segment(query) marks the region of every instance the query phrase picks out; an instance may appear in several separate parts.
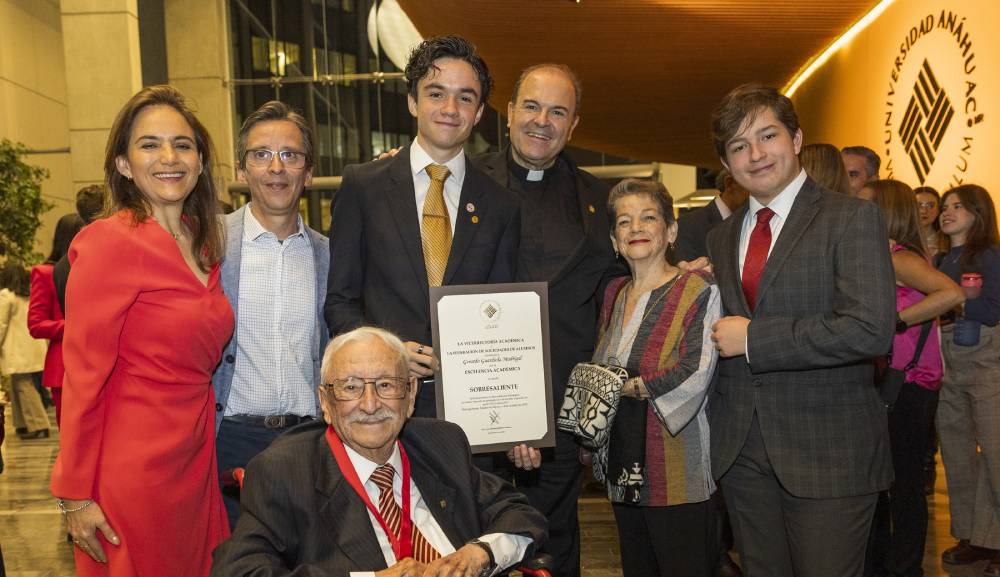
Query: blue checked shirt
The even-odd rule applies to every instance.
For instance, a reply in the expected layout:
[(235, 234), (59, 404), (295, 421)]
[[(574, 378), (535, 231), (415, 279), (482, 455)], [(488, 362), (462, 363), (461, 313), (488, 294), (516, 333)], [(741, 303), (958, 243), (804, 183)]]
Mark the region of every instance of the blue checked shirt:
[(316, 282), (312, 248), (300, 216), (298, 220), (298, 231), (281, 243), (273, 233), (263, 228), (249, 209), (245, 211), (239, 291), (236, 359), (231, 390), (225, 415), (254, 415), (259, 416), (288, 414), (316, 416), (314, 386), (312, 382), (313, 362), (311, 354), (314, 335), (316, 303)]

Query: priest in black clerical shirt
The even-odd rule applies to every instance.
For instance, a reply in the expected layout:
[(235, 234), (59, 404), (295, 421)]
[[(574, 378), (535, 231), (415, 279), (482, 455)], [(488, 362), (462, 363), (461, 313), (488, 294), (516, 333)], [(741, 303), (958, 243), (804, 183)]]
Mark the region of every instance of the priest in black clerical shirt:
[[(561, 404), (568, 377), (574, 364), (592, 359), (600, 291), (610, 276), (626, 272), (617, 268), (605, 209), (610, 186), (578, 168), (563, 151), (579, 119), (580, 83), (574, 72), (564, 65), (542, 64), (526, 69), (517, 81), (508, 110), (510, 147), (472, 159), (476, 166), (520, 197), (522, 222), (516, 279), (521, 282), (546, 281), (549, 287), (550, 343), (553, 395), (556, 406)], [(507, 455), (518, 470), (514, 480), (532, 504), (547, 516), (550, 530), (549, 539), (541, 551), (554, 557), (553, 574), (568, 577), (579, 576), (580, 543), (576, 504), (580, 485), (579, 449), (572, 435), (557, 431), (555, 450), (542, 455), (537, 450), (522, 444)], [(503, 475), (503, 459), (494, 459), (492, 470)]]

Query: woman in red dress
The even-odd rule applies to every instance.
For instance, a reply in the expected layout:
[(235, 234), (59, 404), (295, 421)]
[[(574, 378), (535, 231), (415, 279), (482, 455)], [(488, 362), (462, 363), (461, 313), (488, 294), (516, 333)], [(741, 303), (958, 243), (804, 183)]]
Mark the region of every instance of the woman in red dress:
[(209, 378), (233, 329), (233, 314), (219, 284), (219, 264), (223, 244), (217, 218), (208, 133), (186, 106), (182, 95), (170, 86), (152, 86), (137, 93), (118, 114), (109, 137), (104, 169), (112, 203), (111, 215), (88, 226), (75, 239), (68, 254), (72, 267), (66, 294), (67, 319), (62, 348), (66, 371), (60, 452), (54, 467), (51, 488), (65, 514), (75, 544), (77, 575), (196, 577), (209, 575), (212, 549), (229, 535), (217, 477), (214, 442), (214, 397)]
[(62, 343), (64, 327), (64, 315), (57, 298), (53, 275), (53, 266), (67, 253), (70, 243), (83, 225), (83, 221), (78, 214), (73, 213), (62, 216), (56, 226), (51, 253), (45, 263), (31, 267), (31, 291), (27, 316), (27, 323), (30, 334), (36, 339), (47, 339), (49, 342), (42, 374), (42, 384), (50, 389), (55, 408), (57, 425), (61, 422), (61, 397), (64, 368), (62, 357)]

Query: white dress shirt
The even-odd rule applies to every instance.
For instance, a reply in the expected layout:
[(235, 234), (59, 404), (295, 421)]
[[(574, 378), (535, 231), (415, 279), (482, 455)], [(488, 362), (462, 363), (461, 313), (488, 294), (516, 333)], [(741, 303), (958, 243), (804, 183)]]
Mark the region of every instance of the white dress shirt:
[(237, 348), (232, 385), (225, 416), (240, 415), (262, 416), (290, 414), (317, 417), (315, 389), (318, 384), (313, 382), (314, 365), (312, 355), (316, 323), (316, 278), (313, 250), (301, 218), (298, 216), (298, 230), (282, 242), (259, 223), (248, 206), (245, 212), (241, 253), (237, 324)]
[[(799, 192), (807, 177), (806, 173), (803, 168), (796, 178), (766, 205), (775, 213), (769, 222), (771, 233), (771, 244), (768, 252), (768, 256), (775, 245), (782, 228), (788, 217), (791, 208)], [(743, 220), (740, 238), (739, 251), (739, 271), (741, 279), (749, 242), (750, 235), (756, 224), (756, 215), (759, 210), (766, 207), (750, 195), (748, 210)]]
[[(462, 187), (466, 170), (466, 161), (464, 150), (460, 150), (456, 156), (443, 164), (451, 171), (444, 184), (444, 198), (449, 217), (452, 235), (454, 234)], [(411, 145), (410, 156), (410, 166), (414, 187), (418, 222), (422, 228), (423, 206), (431, 180), (426, 171), (427, 164), (437, 164), (420, 145), (416, 138)]]
[[(427, 541), (442, 557), (455, 552), (455, 548), (432, 515), (412, 477), (410, 483), (411, 517), (414, 529), (418, 529)], [(489, 543), (497, 565), (495, 574), (520, 561), (532, 539), (524, 536), (504, 533), (494, 533), (481, 536), (480, 540)], [(359, 479), (366, 479), (364, 487), (375, 507), (379, 501), (380, 490), (370, 477), (379, 465), (362, 456), (345, 443), (344, 447), (354, 467)], [(377, 518), (368, 509), (368, 514), (385, 560), (387, 567), (392, 567), (397, 561), (389, 540)], [(388, 461), (396, 471), (393, 481), (393, 495), (398, 506), (402, 501), (402, 461), (398, 445), (396, 445)], [(352, 577), (371, 577), (375, 572), (351, 572)]]
[[(771, 233), (771, 242), (768, 252), (769, 256), (787, 219), (793, 204), (807, 177), (805, 170), (801, 169), (799, 175), (766, 205), (775, 213), (769, 221)], [(739, 273), (742, 286), (742, 275), (751, 232), (756, 225), (756, 215), (759, 210), (765, 207), (751, 195), (749, 199), (749, 205), (742, 224), (739, 247)], [(748, 341), (749, 331), (745, 345), (745, 357), (750, 363)]]
[(732, 215), (732, 211), (720, 196), (715, 196), (714, 202), (723, 220), (727, 219)]

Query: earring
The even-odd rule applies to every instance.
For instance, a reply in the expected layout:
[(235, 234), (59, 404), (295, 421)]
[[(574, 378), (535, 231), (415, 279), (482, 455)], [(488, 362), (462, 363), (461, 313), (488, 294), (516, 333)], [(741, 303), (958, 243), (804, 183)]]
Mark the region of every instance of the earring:
[(620, 257), (619, 253), (617, 249), (614, 249), (615, 259), (616, 260), (618, 260)]

